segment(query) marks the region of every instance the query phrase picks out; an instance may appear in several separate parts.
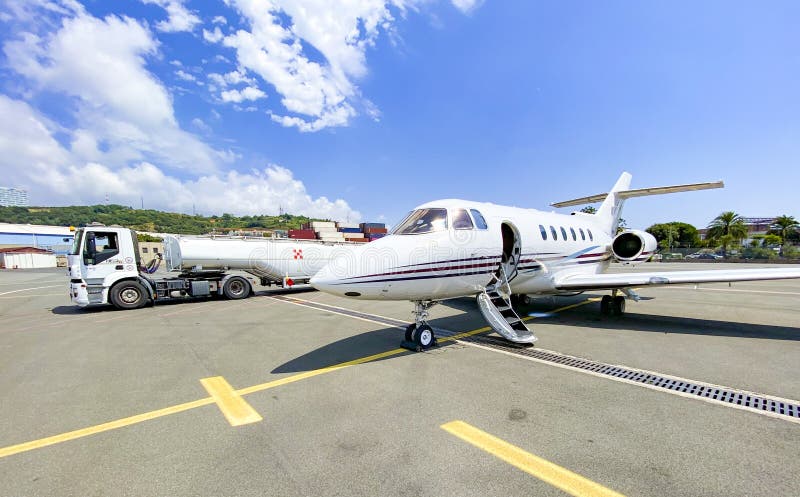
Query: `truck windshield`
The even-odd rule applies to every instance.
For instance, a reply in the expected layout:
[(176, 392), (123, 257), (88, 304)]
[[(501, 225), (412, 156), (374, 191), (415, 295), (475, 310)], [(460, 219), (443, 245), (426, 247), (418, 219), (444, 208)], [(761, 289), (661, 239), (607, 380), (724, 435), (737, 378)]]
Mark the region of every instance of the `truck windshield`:
[(78, 255), (80, 252), (81, 243), (83, 235), (83, 230), (79, 229), (74, 233), (74, 237), (73, 244), (69, 253), (71, 255)]
[(411, 213), (397, 228), (393, 233), (399, 235), (420, 234), (446, 230), (447, 228), (447, 210), (442, 208), (430, 208), (428, 209), (419, 209)]

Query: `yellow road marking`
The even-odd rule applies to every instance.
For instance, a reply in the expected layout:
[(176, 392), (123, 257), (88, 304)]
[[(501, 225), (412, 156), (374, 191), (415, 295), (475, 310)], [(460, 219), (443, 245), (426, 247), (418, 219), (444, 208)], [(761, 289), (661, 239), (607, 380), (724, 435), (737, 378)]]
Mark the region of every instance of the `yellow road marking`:
[(222, 376), (217, 376), (199, 380), (214, 400), (232, 427), (262, 421), (263, 418), (240, 396)]
[[(104, 423), (36, 440), (0, 448), (0, 458), (96, 434), (120, 428), (165, 416), (216, 403), (214, 397), (205, 398)], [(339, 370), (351, 366), (365, 363), (409, 352), (406, 348), (398, 348), (380, 353), (310, 371), (233, 391), (240, 396), (281, 386)], [(489, 326), (478, 329), (439, 339), (439, 342), (454, 341), (491, 330)], [(551, 312), (557, 312), (582, 305), (596, 299), (584, 301), (557, 309)], [(383, 326), (387, 324), (375, 321)]]
[(215, 403), (211, 397), (197, 400), (117, 420), (32, 441), (6, 447), (0, 449), (0, 458), (35, 449), (92, 435), (173, 414)]
[(509, 443), (470, 425), (462, 421), (457, 420), (441, 425), (442, 429), (463, 440), (524, 471), (549, 484), (575, 497), (624, 497), (623, 495), (544, 459), (529, 453)]

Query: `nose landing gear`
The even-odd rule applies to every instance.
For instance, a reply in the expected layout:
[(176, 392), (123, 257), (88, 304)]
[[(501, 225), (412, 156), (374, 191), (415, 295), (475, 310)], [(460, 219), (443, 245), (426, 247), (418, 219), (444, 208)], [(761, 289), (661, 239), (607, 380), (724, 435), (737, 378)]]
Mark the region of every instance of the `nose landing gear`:
[(405, 334), (405, 339), (401, 344), (402, 347), (415, 351), (422, 351), (438, 344), (433, 330), (431, 326), (426, 323), (429, 316), (429, 309), (439, 303), (436, 301), (414, 301), (415, 307), (413, 313), (415, 316), (415, 323), (410, 324), (406, 329)]

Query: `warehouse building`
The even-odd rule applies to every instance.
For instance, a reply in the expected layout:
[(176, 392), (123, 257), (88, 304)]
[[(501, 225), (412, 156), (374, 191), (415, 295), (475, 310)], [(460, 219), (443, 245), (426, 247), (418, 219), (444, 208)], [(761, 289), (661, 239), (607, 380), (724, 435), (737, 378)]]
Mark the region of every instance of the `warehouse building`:
[(53, 268), (58, 266), (55, 254), (47, 250), (33, 247), (15, 247), (13, 248), (0, 248), (0, 268), (7, 269)]
[(57, 255), (66, 255), (69, 251), (71, 247), (73, 239), (73, 233), (68, 227), (22, 224), (14, 224), (0, 223), (0, 248), (30, 247), (48, 250)]

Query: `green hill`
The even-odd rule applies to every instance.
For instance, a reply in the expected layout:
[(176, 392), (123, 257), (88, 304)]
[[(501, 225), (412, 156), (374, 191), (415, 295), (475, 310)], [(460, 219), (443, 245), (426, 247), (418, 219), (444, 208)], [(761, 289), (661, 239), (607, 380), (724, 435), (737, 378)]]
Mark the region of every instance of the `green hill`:
[(99, 222), (107, 225), (116, 224), (138, 230), (145, 231), (182, 234), (204, 234), (213, 231), (222, 232), (234, 229), (260, 228), (265, 229), (298, 229), (301, 224), (313, 220), (307, 217), (285, 214), (281, 216), (268, 216), (264, 215), (236, 217), (230, 214), (209, 217), (166, 212), (154, 210), (141, 210), (119, 205), (94, 205), (92, 206), (45, 207), (0, 207), (0, 222), (27, 224), (35, 224), (80, 227), (92, 222)]

